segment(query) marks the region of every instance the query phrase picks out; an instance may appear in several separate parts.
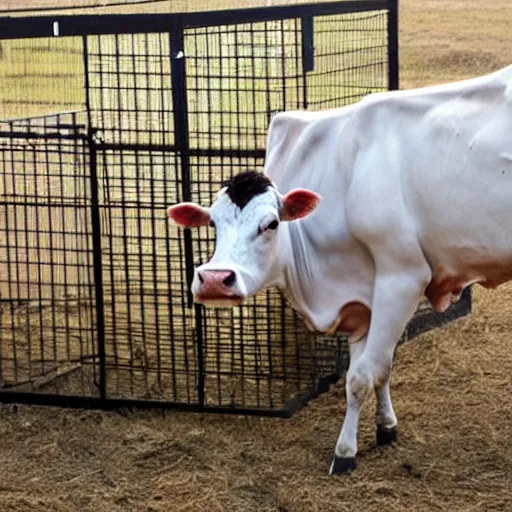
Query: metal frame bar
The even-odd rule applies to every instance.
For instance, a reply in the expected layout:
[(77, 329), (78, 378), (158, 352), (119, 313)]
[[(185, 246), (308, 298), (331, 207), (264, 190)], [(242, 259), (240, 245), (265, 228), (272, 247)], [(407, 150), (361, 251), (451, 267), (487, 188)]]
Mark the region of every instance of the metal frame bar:
[[(87, 397), (75, 395), (58, 395), (33, 392), (0, 392), (0, 403), (9, 403), (57, 406), (69, 408), (113, 410), (123, 408), (154, 409), (156, 408), (170, 410), (203, 413), (214, 413), (276, 417), (289, 418), (298, 408), (293, 399), (293, 406), (275, 410), (241, 407), (203, 406), (199, 404), (179, 402), (149, 400), (109, 398), (105, 400), (99, 397)], [(309, 401), (305, 399), (304, 404)]]
[[(172, 27), (170, 31), (170, 44), (173, 106), (174, 124), (176, 145), (181, 163), (182, 195), (182, 201), (191, 201), (190, 158), (190, 150), (188, 116), (186, 73), (186, 61), (184, 53), (184, 30), (179, 18), (174, 18)], [(192, 294), (190, 290), (194, 274), (194, 261), (192, 235), (188, 228), (183, 234), (184, 240), (187, 287), (187, 300), (189, 309), (194, 308), (195, 327), (197, 350), (197, 388), (199, 407), (205, 407), (205, 374), (203, 348), (202, 306), (194, 303)]]
[(100, 398), (103, 403), (107, 397), (106, 388), (107, 387), (106, 376), (105, 328), (103, 282), (102, 243), (101, 237), (102, 231), (101, 226), (99, 196), (98, 189), (97, 162), (97, 150), (95, 146), (93, 133), (89, 129), (89, 141), (88, 141), (91, 196), (91, 214), (92, 230), (94, 273), (95, 302), (97, 346), (99, 361), (99, 384)]
[(387, 28), (388, 34), (388, 86), (389, 90), (399, 90), (399, 42), (398, 27), (399, 5), (399, 0), (390, 0), (388, 15), (388, 23)]
[(122, 408), (127, 408), (177, 410), (187, 412), (226, 414), (290, 418), (299, 410), (306, 406), (313, 399), (328, 391), (343, 375), (332, 375), (319, 379), (316, 387), (302, 394), (289, 399), (280, 409), (264, 409), (251, 407), (206, 405), (202, 403), (192, 403), (135, 399), (110, 398), (104, 399), (100, 397), (69, 395), (62, 395), (32, 392), (0, 391), (0, 403), (18, 403), (34, 405), (42, 405), (59, 406), (68, 408), (114, 410)]
[(99, 384), (100, 400), (105, 403), (107, 396), (106, 348), (105, 343), (105, 319), (103, 277), (102, 243), (99, 193), (97, 151), (94, 130), (90, 124), (91, 115), (89, 77), (89, 63), (87, 47), (87, 38), (83, 36), (82, 41), (84, 72), (84, 86), (86, 97), (86, 110), (88, 123), (87, 134), (87, 144), (89, 152), (89, 161), (91, 196), (91, 204), (90, 208), (91, 214), (94, 273), (95, 307), (96, 321), (96, 338), (99, 361)]
[(354, 0), (300, 5), (264, 7), (185, 13), (161, 14), (86, 15), (64, 15), (27, 17), (0, 17), (0, 39), (12, 39), (54, 37), (55, 26), (58, 26), (58, 37), (116, 34), (151, 33), (168, 32), (170, 27), (180, 25), (183, 29), (199, 27), (252, 22), (262, 22), (276, 20), (383, 10), (393, 10), (397, 0)]

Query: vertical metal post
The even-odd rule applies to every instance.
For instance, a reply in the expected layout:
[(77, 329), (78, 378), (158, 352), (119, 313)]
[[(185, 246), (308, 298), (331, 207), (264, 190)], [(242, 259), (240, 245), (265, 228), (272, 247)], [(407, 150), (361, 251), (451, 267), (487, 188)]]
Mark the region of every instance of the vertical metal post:
[(105, 338), (104, 303), (103, 284), (102, 246), (101, 241), (101, 227), (99, 203), (98, 178), (97, 173), (97, 152), (93, 135), (93, 129), (89, 125), (88, 130), (89, 162), (90, 166), (91, 194), (91, 213), (94, 273), (95, 289), (96, 314), (97, 330), (98, 355), (100, 363), (100, 378), (99, 382), (100, 396), (102, 400), (106, 400), (106, 371)]
[(100, 397), (102, 401), (106, 399), (106, 367), (105, 344), (105, 329), (103, 283), (102, 247), (101, 240), (101, 225), (99, 205), (99, 197), (97, 167), (97, 151), (94, 139), (94, 130), (91, 125), (90, 106), (90, 94), (87, 38), (83, 36), (84, 85), (86, 98), (87, 124), (87, 140), (89, 152), (89, 160), (91, 195), (91, 216), (92, 232), (94, 280), (95, 294), (95, 302), (98, 354), (100, 366), (99, 385)]
[[(186, 84), (186, 61), (183, 28), (180, 17), (176, 16), (171, 27), (170, 40), (173, 109), (176, 144), (180, 156), (182, 185), (182, 201), (191, 201), (190, 154), (187, 97)], [(201, 407), (205, 406), (205, 385), (203, 334), (203, 317), (202, 306), (195, 304), (190, 289), (194, 273), (194, 265), (192, 239), (190, 230), (186, 229), (184, 233), (184, 242), (187, 285), (187, 300), (189, 309), (194, 307), (195, 317), (195, 329), (197, 346), (198, 384), (198, 400)]]
[(312, 16), (310, 16), (301, 18), (301, 38), (302, 60), (302, 68), (304, 85), (303, 90), (303, 108), (308, 109), (308, 100), (307, 81), (308, 77), (307, 73), (314, 70), (314, 25)]
[(389, 0), (387, 24), (388, 52), (388, 90), (399, 90), (399, 47), (398, 24), (399, 0)]

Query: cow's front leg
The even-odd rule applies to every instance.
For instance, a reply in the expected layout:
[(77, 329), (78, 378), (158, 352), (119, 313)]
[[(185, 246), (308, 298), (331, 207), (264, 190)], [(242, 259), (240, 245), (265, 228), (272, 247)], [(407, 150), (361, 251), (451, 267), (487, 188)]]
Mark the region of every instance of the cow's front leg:
[(329, 474), (342, 473), (350, 471), (355, 468), (355, 455), (357, 451), (357, 437), (360, 412), (362, 406), (370, 389), (364, 389), (359, 393), (351, 384), (351, 377), (358, 360), (364, 350), (366, 342), (366, 336), (358, 342), (349, 344), (350, 354), (350, 363), (345, 385), (346, 391), (346, 412), (344, 421), (341, 432), (336, 445), (335, 455), (331, 464)]
[(389, 393), (389, 381), (395, 348), (400, 336), (416, 309), (419, 301), (430, 278), (428, 266), (421, 265), (416, 268), (400, 269), (393, 273), (376, 274), (374, 297), (372, 304), (372, 316), (369, 331), (363, 349), (351, 363), (346, 380), (347, 410), (342, 429), (336, 445), (334, 457), (329, 474), (342, 473), (354, 468), (357, 449), (357, 432), (360, 409), (369, 393), (375, 389), (381, 399), (380, 405), (386, 413), (385, 418), (392, 421), (389, 427), (396, 423), (392, 409)]

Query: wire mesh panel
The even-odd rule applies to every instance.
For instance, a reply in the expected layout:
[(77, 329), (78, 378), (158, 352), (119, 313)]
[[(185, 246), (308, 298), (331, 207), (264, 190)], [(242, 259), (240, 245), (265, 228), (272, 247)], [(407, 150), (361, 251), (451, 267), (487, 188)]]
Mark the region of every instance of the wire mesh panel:
[[(186, 269), (183, 239), (177, 228), (167, 225), (166, 207), (179, 201), (181, 196), (181, 167), (173, 146), (175, 138), (172, 105), (172, 90), (170, 34), (154, 34), (105, 35), (86, 38), (86, 62), (90, 119), (98, 149), (98, 172), (101, 218), (102, 260), (105, 309), (105, 340), (107, 397), (163, 400), (180, 403), (197, 403), (197, 358), (194, 336), (193, 310), (187, 307)], [(163, 146), (170, 148), (166, 151), (155, 149)]]
[(340, 107), (358, 101), (368, 94), (388, 90), (388, 54), (387, 33), (388, 11), (377, 11), (375, 12), (333, 15), (315, 17), (313, 22), (314, 54), (313, 68), (307, 76), (307, 106), (312, 109), (320, 109)]
[(186, 56), (186, 82), (190, 147), (204, 150), (221, 149), (253, 150), (265, 148), (268, 123), (275, 112), (300, 108), (303, 104), (304, 86), (301, 58), (301, 40), (300, 19), (291, 19), (257, 23), (218, 26), (184, 30), (184, 52)]
[(39, 392), (93, 396), (97, 394), (98, 369), (92, 251), (91, 201), (88, 150), (83, 136), (84, 120), (79, 114), (66, 114), (0, 124), (0, 145), (2, 177), (0, 189), (0, 387)]
[[(242, 170), (263, 167), (268, 125), (275, 112), (300, 109), (308, 106), (342, 106), (371, 91), (385, 90), (387, 82), (387, 69), (368, 50), (378, 39), (374, 33), (357, 34), (357, 26), (374, 28), (386, 56), (385, 11), (376, 18), (368, 15), (339, 15), (191, 29), (184, 31), (184, 53), (186, 57), (186, 95), (188, 119), (189, 151), (200, 150), (200, 156), (192, 156), (188, 162), (191, 185), (191, 200), (206, 205), (211, 204), (224, 182)], [(348, 355), (346, 345), (340, 345), (340, 339), (318, 338), (307, 331), (303, 322), (275, 290), (263, 292), (235, 310), (203, 310), (201, 340), (204, 353), (204, 370), (205, 404), (262, 408), (282, 408), (294, 397), (317, 388), (320, 379), (342, 374), (337, 364)], [(196, 265), (206, 261), (214, 250), (214, 233), (212, 228), (202, 228), (194, 236), (193, 254)], [(373, 71), (360, 76), (360, 69), (350, 62), (365, 63)], [(308, 57), (314, 43), (315, 59)], [(349, 85), (360, 83), (357, 91)], [(334, 37), (338, 32), (345, 37)]]
[[(301, 318), (287, 305), (277, 290), (266, 290), (236, 309), (207, 309), (193, 304), (190, 287), (194, 267), (210, 258), (215, 244), (213, 229), (181, 230), (167, 222), (166, 207), (184, 200), (209, 205), (224, 182), (242, 170), (263, 169), (268, 124), (277, 111), (340, 107), (396, 83), (396, 49), (387, 27), (396, 22), (395, 0), (350, 0), (338, 3), (172, 15), (37, 18), (32, 20), (0, 19), (1, 54), (0, 89), (0, 399), (101, 406), (132, 404), (279, 415), (288, 415), (340, 377), (347, 368), (348, 352), (344, 339), (309, 332)], [(406, 333), (412, 335), (469, 311), (467, 296), (443, 317), (422, 306)]]
[(119, 144), (148, 144), (152, 145), (173, 144), (175, 131), (173, 121), (170, 64), (169, 33), (161, 34), (131, 34), (88, 36), (85, 41), (86, 53), (87, 85), (91, 124), (95, 129), (95, 136), (99, 142)]
[(180, 185), (175, 154), (157, 151), (110, 150), (99, 152), (99, 166), (103, 283), (105, 310), (105, 341), (107, 376), (107, 395), (111, 397), (134, 398), (148, 398), (194, 404), (197, 400), (197, 360), (194, 332), (193, 311), (187, 307), (187, 288), (185, 259), (182, 236), (178, 229), (168, 224), (166, 216), (166, 206), (178, 202)]
[(284, 302), (277, 290), (268, 290), (241, 307), (231, 310), (220, 309), (206, 312), (204, 321), (205, 397), (207, 405), (243, 406), (268, 409), (282, 408), (289, 400), (316, 387), (320, 377), (334, 375), (337, 361), (336, 351), (332, 350), (324, 361), (329, 361), (331, 366), (323, 368), (324, 373), (315, 365), (317, 353), (315, 345), (315, 336), (307, 330), (303, 322)]

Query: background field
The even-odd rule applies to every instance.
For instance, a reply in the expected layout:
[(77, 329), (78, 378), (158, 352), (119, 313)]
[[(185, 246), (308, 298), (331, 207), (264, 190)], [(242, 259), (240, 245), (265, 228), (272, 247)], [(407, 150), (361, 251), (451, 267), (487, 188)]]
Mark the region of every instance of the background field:
[[(508, 303), (512, 288), (508, 285), (493, 293), (477, 289), (474, 315), (399, 348), (392, 387), (402, 436), (397, 448), (380, 450), (373, 447), (372, 403), (367, 405), (361, 425), (359, 470), (349, 477), (332, 479), (325, 476), (344, 412), (344, 396), (342, 384), (288, 421), (278, 420), (135, 412), (123, 414), (5, 406), (0, 408), (0, 510), (4, 511), (200, 511), (204, 510), (255, 511), (431, 511), (491, 511), (512, 510), (512, 455), (510, 427), (512, 423), (512, 357), (510, 353), (511, 308)], [(509, 28), (512, 4), (503, 1), (401, 0), (401, 87), (411, 87), (475, 76), (509, 64), (511, 38)]]

